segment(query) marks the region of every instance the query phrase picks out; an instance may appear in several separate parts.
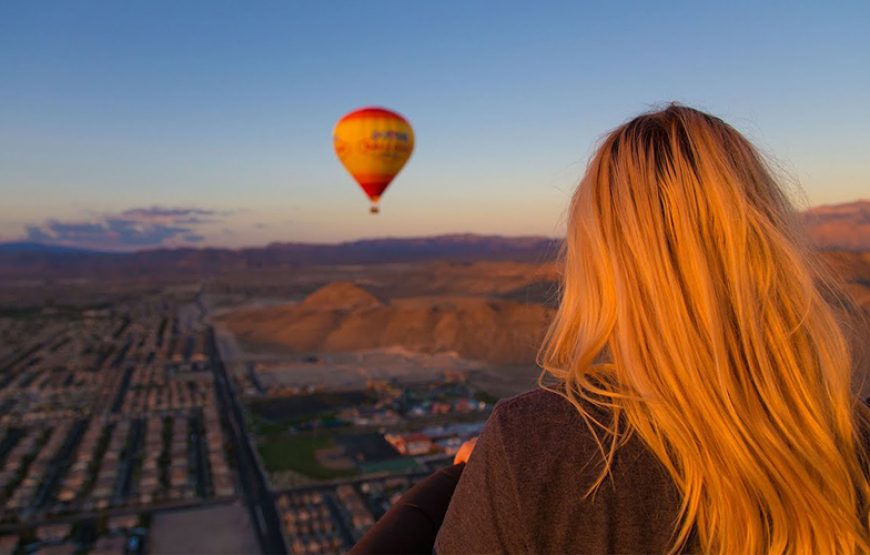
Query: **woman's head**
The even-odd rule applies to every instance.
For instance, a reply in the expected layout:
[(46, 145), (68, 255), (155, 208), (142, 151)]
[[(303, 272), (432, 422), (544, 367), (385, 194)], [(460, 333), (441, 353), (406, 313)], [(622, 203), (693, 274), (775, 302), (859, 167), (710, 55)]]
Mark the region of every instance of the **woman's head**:
[[(725, 552), (804, 549), (814, 551), (867, 549), (867, 481), (860, 467), (854, 400), (850, 390), (852, 367), (842, 319), (830, 304), (838, 291), (806, 246), (796, 214), (758, 152), (741, 134), (720, 119), (687, 107), (675, 105), (640, 116), (610, 132), (594, 155), (572, 201), (564, 253), (564, 274), (561, 304), (539, 357), (543, 369), (564, 384), (560, 389), (587, 418), (592, 430), (603, 429), (611, 438), (607, 460), (629, 433), (637, 433), (664, 465), (683, 494), (682, 526), (674, 544), (685, 541), (694, 525), (704, 549)], [(595, 422), (583, 408), (589, 404), (612, 407), (610, 422)]]

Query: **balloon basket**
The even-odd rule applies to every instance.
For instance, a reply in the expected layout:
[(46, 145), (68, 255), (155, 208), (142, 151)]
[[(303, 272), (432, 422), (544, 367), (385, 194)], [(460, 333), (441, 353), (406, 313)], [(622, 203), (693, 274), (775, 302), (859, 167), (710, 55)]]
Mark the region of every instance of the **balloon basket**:
[(378, 214), (379, 212), (380, 211), (378, 206), (372, 205), (369, 210), (370, 214)]

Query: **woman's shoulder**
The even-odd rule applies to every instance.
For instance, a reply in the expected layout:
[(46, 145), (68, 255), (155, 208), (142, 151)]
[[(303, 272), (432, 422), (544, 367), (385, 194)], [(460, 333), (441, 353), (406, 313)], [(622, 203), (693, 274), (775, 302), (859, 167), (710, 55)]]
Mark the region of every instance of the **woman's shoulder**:
[[(539, 388), (505, 399), (497, 404), (486, 426), (492, 436), (489, 442), (499, 444), (507, 465), (523, 475), (528, 483), (536, 480), (530, 476), (545, 477), (547, 488), (555, 481), (570, 481), (573, 487), (587, 488), (597, 481), (607, 464), (605, 454), (613, 439), (603, 430), (612, 424), (613, 411), (581, 400), (579, 408), (562, 395), (553, 391)], [(607, 482), (604, 489), (621, 482), (637, 487), (672, 490), (672, 482), (661, 464), (636, 435), (629, 433), (613, 454), (609, 473), (613, 479)]]
[(562, 395), (557, 393), (555, 389), (548, 389), (540, 387), (539, 387), (505, 398), (500, 399), (495, 406), (495, 411), (518, 411), (522, 412), (530, 410), (542, 410), (546, 412), (555, 414), (563, 412), (568, 408), (573, 408), (570, 402)]
[[(678, 513), (679, 497), (668, 477), (638, 440), (630, 440), (620, 446), (613, 458), (612, 479), (604, 481), (593, 497), (587, 495), (600, 476), (604, 467), (602, 444), (607, 442), (594, 423), (583, 418), (577, 407), (558, 393), (544, 389), (535, 389), (500, 401), (493, 410), (459, 482), (437, 543), (438, 553), (480, 552), (636, 552), (640, 550), (666, 551), (670, 525)], [(608, 422), (606, 412), (599, 409), (590, 415), (604, 425)], [(583, 411), (596, 409), (582, 404)]]
[[(550, 425), (555, 426), (574, 425), (583, 426), (584, 420), (577, 407), (564, 396), (556, 391), (539, 387), (501, 400), (497, 402), (490, 417), (492, 424), (514, 436), (530, 428), (540, 431), (545, 426)], [(585, 412), (597, 420), (608, 419), (607, 413), (600, 408), (584, 402), (581, 406)]]
[[(507, 461), (527, 468), (534, 467), (551, 470), (555, 466), (583, 464), (594, 458), (600, 458), (600, 437), (596, 437), (597, 425), (583, 417), (577, 407), (560, 394), (552, 390), (538, 388), (498, 401), (484, 429), (484, 434), (491, 436), (487, 441), (500, 444)], [(581, 407), (588, 416), (601, 424), (608, 424), (610, 416), (605, 410), (584, 402)]]

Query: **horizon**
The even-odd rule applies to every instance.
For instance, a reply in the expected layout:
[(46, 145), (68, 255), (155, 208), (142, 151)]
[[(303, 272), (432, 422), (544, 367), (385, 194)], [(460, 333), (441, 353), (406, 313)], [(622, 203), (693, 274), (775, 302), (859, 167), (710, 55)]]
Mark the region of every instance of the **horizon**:
[(346, 240), (321, 242), (307, 241), (274, 241), (262, 244), (243, 246), (230, 246), (214, 245), (210, 246), (190, 245), (147, 247), (135, 250), (105, 250), (85, 248), (59, 243), (46, 243), (34, 241), (0, 241), (0, 248), (7, 246), (30, 246), (67, 248), (86, 252), (104, 254), (133, 254), (166, 250), (170, 251), (181, 250), (223, 250), (236, 251), (262, 249), (289, 245), (320, 246), (326, 247), (348, 245), (359, 243), (383, 241), (405, 241), (456, 238), (504, 239), (511, 240), (531, 239), (544, 240), (563, 240), (561, 236), (527, 235), (493, 234), (453, 232), (440, 234), (405, 236), (380, 236), (364, 237)]
[[(346, 5), (340, 10), (322, 6), (94, 2), (87, 5), (10, 3), (0, 6), (0, 61), (6, 70), (0, 93), (0, 187), (0, 241), (29, 240), (120, 250), (182, 246), (243, 247), (271, 242), (338, 242), (374, 236), (434, 235), (459, 232), (550, 236), (563, 234), (565, 209), (593, 148), (605, 132), (643, 111), (674, 100), (718, 115), (739, 129), (769, 157), (790, 197), (801, 207), (842, 202), (866, 195), (870, 166), (862, 154), (870, 148), (870, 117), (863, 97), (870, 84), (863, 53), (870, 49), (870, 39), (861, 25), (870, 11), (866, 4), (830, 7), (742, 3), (728, 6), (666, 5), (522, 6), (400, 5), (390, 2)], [(333, 126), (344, 113), (365, 105), (385, 106), (406, 116), (414, 128), (418, 143), (411, 159), (384, 196), (381, 215), (369, 216), (365, 196), (338, 162), (330, 144)]]
[[(411, 235), (375, 235), (336, 240), (315, 241), (273, 240), (260, 243), (244, 245), (230, 245), (216, 244), (204, 245), (194, 244), (146, 246), (139, 248), (118, 248), (114, 249), (84, 246), (68, 242), (30, 240), (26, 238), (7, 240), (0, 239), (0, 248), (7, 246), (28, 246), (65, 248), (101, 254), (133, 254), (153, 251), (196, 250), (222, 250), (239, 251), (253, 249), (262, 249), (285, 245), (326, 246), (337, 246), (365, 242), (399, 240), (419, 240), (462, 237), (489, 238), (499, 238), (512, 240), (527, 239), (558, 240), (564, 239), (564, 234), (560, 235), (494, 233), (481, 233), (466, 231), (452, 231), (452, 232)], [(806, 213), (822, 209), (849, 207), (857, 205), (870, 205), (870, 198), (859, 198), (839, 203), (821, 204), (809, 207), (801, 212)], [(167, 207), (151, 207), (150, 209), (175, 210)]]

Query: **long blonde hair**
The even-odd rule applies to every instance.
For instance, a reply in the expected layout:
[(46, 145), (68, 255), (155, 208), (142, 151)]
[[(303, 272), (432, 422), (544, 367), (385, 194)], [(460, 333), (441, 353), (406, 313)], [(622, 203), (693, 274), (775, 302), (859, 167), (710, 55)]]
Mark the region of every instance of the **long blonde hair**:
[[(672, 551), (686, 549), (693, 532), (702, 551), (725, 553), (835, 553), (870, 552), (866, 449), (859, 422), (867, 412), (850, 388), (853, 366), (837, 285), (807, 245), (796, 213), (760, 155), (743, 136), (720, 119), (686, 107), (675, 105), (639, 117), (609, 133), (592, 159), (572, 201), (564, 252), (561, 303), (539, 354), (541, 385), (566, 397), (578, 409), (598, 442), (606, 463), (590, 494), (605, 481), (615, 452), (632, 434), (637, 434), (670, 474), (682, 498)], [(608, 409), (609, 421), (594, 418), (589, 404)]]

